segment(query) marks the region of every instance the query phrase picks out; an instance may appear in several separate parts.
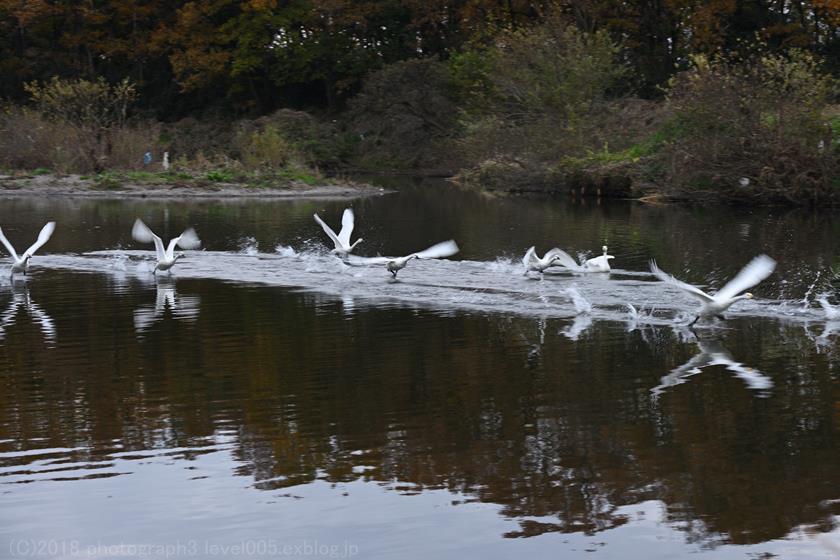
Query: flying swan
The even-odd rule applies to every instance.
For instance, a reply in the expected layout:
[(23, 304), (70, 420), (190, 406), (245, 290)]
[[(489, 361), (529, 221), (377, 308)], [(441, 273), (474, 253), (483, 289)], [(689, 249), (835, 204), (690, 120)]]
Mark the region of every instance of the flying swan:
[(139, 242), (144, 243), (154, 242), (156, 251), (157, 264), (153, 271), (154, 275), (158, 270), (165, 271), (170, 271), (178, 259), (185, 255), (182, 253), (175, 254), (174, 251), (176, 245), (184, 249), (195, 249), (199, 247), (201, 243), (194, 229), (190, 228), (184, 231), (181, 235), (170, 240), (168, 247), (165, 249), (161, 238), (152, 232), (144, 222), (138, 218), (135, 222), (132, 229), (132, 235), (133, 239)]
[(702, 305), (695, 318), (689, 325), (693, 325), (701, 318), (717, 317), (723, 319), (722, 313), (734, 303), (743, 299), (752, 299), (754, 294), (748, 293), (737, 295), (761, 282), (771, 274), (775, 268), (777, 262), (766, 255), (759, 255), (749, 263), (731, 280), (721, 289), (712, 296), (696, 287), (681, 281), (659, 269), (654, 260), (650, 260), (650, 271), (660, 280), (685, 292), (700, 300)]
[(10, 279), (17, 272), (22, 272), (25, 276), (27, 273), (29, 259), (33, 256), (35, 252), (49, 240), (54, 231), (56, 222), (49, 222), (44, 225), (39, 234), (37, 241), (25, 251), (22, 255), (18, 256), (14, 248), (0, 229), (0, 240), (11, 255), (13, 261), (10, 272)]
[(424, 250), (406, 256), (398, 257), (357, 257), (352, 261), (364, 264), (385, 264), (388, 271), (392, 274), (394, 279), (397, 277), (397, 273), (405, 267), (413, 259), (431, 259), (444, 258), (456, 254), (459, 250), (458, 245), (452, 240), (448, 240), (432, 246)]
[(316, 213), (313, 216), (316, 222), (321, 225), (324, 231), (334, 243), (335, 247), (331, 252), (339, 256), (346, 256), (353, 251), (356, 246), (363, 241), (362, 238), (357, 239), (354, 243), (350, 244), (350, 239), (354, 226), (354, 215), (352, 209), (348, 208), (344, 210), (342, 218), (342, 227), (340, 231), (337, 235)]

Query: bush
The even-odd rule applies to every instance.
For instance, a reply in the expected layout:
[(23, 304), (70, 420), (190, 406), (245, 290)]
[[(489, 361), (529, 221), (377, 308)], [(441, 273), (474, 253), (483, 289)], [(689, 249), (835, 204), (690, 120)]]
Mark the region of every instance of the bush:
[(87, 160), (87, 165), (96, 172), (112, 165), (111, 158), (115, 140), (113, 135), (126, 127), (128, 108), (137, 96), (133, 84), (126, 80), (111, 86), (102, 77), (94, 81), (82, 80), (62, 80), (54, 76), (50, 81), (45, 83), (33, 82), (25, 85), (25, 89), (29, 93), (38, 113), (46, 120), (60, 127), (64, 127), (73, 131), (73, 139), (77, 142), (74, 150), (78, 155)]
[(661, 171), (659, 182), (670, 195), (680, 196), (742, 199), (753, 198), (797, 202), (837, 197), (837, 189), (831, 179), (837, 175), (837, 151), (834, 147), (832, 129), (822, 116), (834, 87), (833, 80), (823, 72), (813, 56), (795, 49), (786, 54), (753, 56), (744, 58), (696, 56), (692, 67), (672, 80), (668, 97), (669, 110), (681, 133), (664, 144), (657, 156)]
[(606, 140), (619, 145), (621, 140), (609, 139), (609, 129), (621, 128), (615, 117), (621, 115), (620, 107), (614, 104), (612, 92), (628, 70), (619, 60), (619, 48), (605, 32), (591, 33), (582, 32), (555, 13), (536, 26), (498, 32), (490, 43), (470, 48), (452, 60), (454, 80), (470, 109), (462, 115), (465, 133), (461, 146), (468, 161), (478, 164), (485, 160), (516, 159), (548, 169), (564, 158), (583, 155), (592, 150), (601, 150)]
[(458, 111), (456, 104), (454, 84), (448, 67), (442, 62), (432, 59), (417, 59), (390, 64), (368, 76), (359, 94), (350, 101), (347, 117), (348, 127), (358, 142), (359, 164), (369, 168), (430, 168), (439, 169), (453, 166), (452, 140), (458, 131), (457, 123)]
[(107, 140), (108, 157), (91, 158), (89, 150), (98, 144), (94, 133), (62, 121), (49, 120), (36, 111), (19, 108), (8, 108), (0, 113), (0, 165), (17, 169), (28, 169), (45, 168), (61, 173), (84, 173), (99, 172), (106, 163), (109, 168), (130, 169), (143, 169), (143, 154), (154, 148), (158, 134), (158, 126), (154, 123), (137, 123), (108, 131)]

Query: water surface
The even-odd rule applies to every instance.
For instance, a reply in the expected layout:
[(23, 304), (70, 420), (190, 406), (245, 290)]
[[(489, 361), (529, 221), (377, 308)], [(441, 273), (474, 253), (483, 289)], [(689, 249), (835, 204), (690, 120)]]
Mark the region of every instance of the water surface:
[[(831, 215), (710, 208), (649, 207), (634, 203), (490, 198), (444, 185), (405, 181), (393, 195), (354, 200), (361, 255), (402, 255), (453, 237), (463, 250), (449, 261), (412, 262), (394, 283), (381, 267), (347, 266), (327, 254), (313, 211), (336, 225), (346, 201), (141, 201), (0, 199), (3, 232), (21, 249), (47, 219), (58, 220), (56, 235), (33, 262), (30, 274), (0, 288), (0, 557), (273, 557), (284, 555), (370, 558), (509, 557), (673, 558), (694, 554), (709, 558), (832, 558), (840, 551), (840, 382), (840, 322), (827, 320), (814, 298), (823, 293), (836, 304), (839, 223)], [(646, 275), (648, 259), (687, 280), (715, 288), (761, 251), (780, 261), (776, 273), (754, 290), (757, 299), (734, 306), (727, 321), (688, 329), (695, 303)], [(612, 275), (581, 276), (554, 271), (542, 278), (523, 276), (519, 259), (530, 244), (592, 257), (605, 242), (616, 257)], [(150, 273), (149, 250), (130, 241), (131, 223), (138, 215), (166, 238), (193, 224), (205, 245), (157, 280)]]

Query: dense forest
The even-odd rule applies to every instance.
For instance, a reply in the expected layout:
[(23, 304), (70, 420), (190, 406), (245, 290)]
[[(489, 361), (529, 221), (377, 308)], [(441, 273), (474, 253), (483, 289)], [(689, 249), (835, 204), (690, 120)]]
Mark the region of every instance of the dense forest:
[[(311, 169), (395, 169), (454, 174), (463, 182), (510, 190), (569, 188), (609, 193), (795, 202), (830, 202), (840, 200), (835, 148), (835, 76), (840, 70), (840, 3), (835, 0), (631, 0), (627, 2), (492, 0), (291, 0), (209, 1), (111, 0), (71, 2), (58, 0), (0, 1), (0, 99), (4, 100), (0, 167), (83, 172), (135, 167), (145, 151), (172, 151), (183, 167), (240, 170), (270, 167), (304, 178)], [(50, 146), (59, 137), (75, 139), (67, 146)]]

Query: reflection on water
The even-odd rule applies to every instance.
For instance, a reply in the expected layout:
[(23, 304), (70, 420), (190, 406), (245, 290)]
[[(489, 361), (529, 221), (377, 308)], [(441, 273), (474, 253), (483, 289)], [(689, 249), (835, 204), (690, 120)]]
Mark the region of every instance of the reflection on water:
[(7, 330), (18, 321), (21, 315), (25, 315), (28, 319), (28, 323), (40, 328), (45, 341), (54, 342), (55, 338), (55, 327), (52, 320), (48, 314), (44, 312), (38, 304), (33, 302), (30, 296), (26, 278), (22, 279), (13, 279), (10, 284), (11, 290), (11, 299), (5, 309), (0, 315), (0, 341), (4, 338)]
[(195, 319), (199, 311), (199, 298), (195, 296), (181, 296), (177, 294), (175, 281), (170, 278), (155, 278), (156, 294), (155, 305), (143, 307), (134, 311), (134, 326), (139, 335), (155, 321), (164, 317), (167, 313), (173, 317), (189, 321)]
[[(668, 388), (687, 382), (689, 377), (699, 374), (703, 369), (713, 366), (724, 366), (726, 370), (742, 380), (748, 388), (755, 390), (759, 396), (769, 396), (769, 390), (774, 386), (771, 378), (754, 369), (733, 360), (731, 354), (723, 345), (721, 341), (715, 338), (696, 338), (699, 353), (685, 363), (675, 368), (667, 375), (662, 378), (660, 383), (650, 391), (656, 396)], [(687, 334), (683, 337), (691, 336)]]
[[(312, 229), (311, 212), (326, 203), (260, 203), (216, 206), (167, 203), (174, 223), (195, 223), (211, 250), (193, 255), (168, 279), (142, 273), (129, 243), (71, 271), (51, 266), (52, 261), (81, 262), (84, 257), (45, 255), (26, 280), (0, 290), (0, 550), (26, 539), (76, 540), (82, 544), (195, 542), (204, 557), (208, 546), (251, 542), (314, 543), (358, 546), (358, 558), (521, 557), (675, 558), (691, 553), (718, 558), (821, 558), (837, 550), (840, 507), (840, 355), (837, 328), (812, 301), (802, 310), (802, 298), (831, 254), (835, 222), (770, 215), (713, 218), (700, 209), (673, 218), (657, 209), (564, 206), (561, 202), (488, 201), (458, 191), (448, 200), (411, 190), (355, 205), (360, 235), (401, 255), (400, 245), (418, 246), (416, 222), (429, 223), (431, 239), (455, 238), (473, 264), (421, 263), (398, 285), (381, 269), (321, 272), (323, 261), (301, 256)], [(762, 300), (714, 329), (682, 330), (658, 306), (664, 295), (638, 274), (652, 253), (698, 284), (729, 276), (748, 253), (766, 250), (780, 260), (780, 274), (762, 288)], [(571, 248), (610, 246), (618, 271), (592, 279), (555, 274), (531, 282), (509, 267), (516, 247), (558, 236)], [(92, 251), (101, 237), (119, 239), (137, 215), (154, 223), (159, 203), (85, 203), (65, 211), (53, 252)], [(808, 249), (786, 261), (773, 251), (780, 222), (797, 222), (810, 242), (786, 235), (787, 243)], [(704, 246), (732, 245), (732, 227), (750, 242), (726, 263), (703, 261)], [(51, 203), (14, 201), (14, 220), (38, 222)], [(461, 295), (501, 309), (454, 305), (444, 286), (447, 277)], [(694, 228), (711, 222), (721, 231), (699, 241)], [(388, 297), (388, 289), (418, 294), (416, 298)], [(670, 222), (668, 237), (650, 217)], [(259, 283), (247, 281), (250, 273), (266, 275)], [(288, 278), (308, 281), (303, 292)], [(281, 244), (284, 252), (256, 252)], [(224, 276), (213, 259), (225, 260)]]

